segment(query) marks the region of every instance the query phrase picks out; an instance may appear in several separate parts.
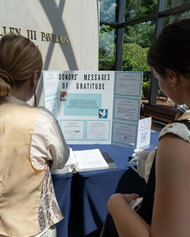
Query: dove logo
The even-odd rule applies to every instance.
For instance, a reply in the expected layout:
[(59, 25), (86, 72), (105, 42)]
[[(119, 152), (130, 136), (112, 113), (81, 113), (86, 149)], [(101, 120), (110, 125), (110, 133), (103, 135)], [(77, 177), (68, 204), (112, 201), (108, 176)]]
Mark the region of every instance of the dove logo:
[(99, 118), (103, 119), (107, 119), (108, 117), (108, 109), (99, 109)]

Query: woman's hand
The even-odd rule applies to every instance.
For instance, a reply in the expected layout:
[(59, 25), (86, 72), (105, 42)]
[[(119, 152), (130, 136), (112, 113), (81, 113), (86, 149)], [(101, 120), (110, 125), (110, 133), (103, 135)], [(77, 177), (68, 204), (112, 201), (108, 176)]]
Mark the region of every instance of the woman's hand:
[(139, 196), (139, 195), (134, 193), (132, 194), (123, 194), (123, 197), (125, 201), (129, 204), (134, 200), (140, 197)]
[(130, 194), (122, 194), (118, 193), (111, 196), (108, 202), (108, 208), (109, 212), (112, 217), (116, 227), (119, 236), (122, 237), (130, 236), (143, 237), (150, 237), (150, 226), (132, 209), (129, 205), (132, 201), (140, 197), (139, 196), (139, 195), (134, 193)]
[(117, 194), (113, 194), (110, 198), (108, 202), (108, 209), (111, 215), (112, 209), (113, 208), (118, 205), (119, 205), (119, 204), (121, 200), (127, 203), (128, 204), (129, 204), (134, 200), (140, 197), (139, 196), (139, 195), (134, 193), (130, 194), (126, 194), (116, 193)]

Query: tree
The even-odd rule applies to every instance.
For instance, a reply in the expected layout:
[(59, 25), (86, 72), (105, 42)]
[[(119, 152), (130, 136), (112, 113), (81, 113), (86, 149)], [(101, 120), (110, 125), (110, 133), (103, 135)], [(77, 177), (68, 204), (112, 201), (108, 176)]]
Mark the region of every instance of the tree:
[(131, 26), (126, 27), (125, 32), (124, 39), (124, 43), (135, 43), (139, 45), (144, 48), (150, 47), (151, 44), (154, 39), (155, 31), (155, 23), (152, 21), (147, 21), (149, 22), (145, 22), (141, 23)]
[(149, 15), (156, 12), (158, 1), (159, 0), (126, 0), (126, 6), (125, 13), (126, 11), (125, 17), (126, 15), (125, 20), (127, 21)]
[(115, 2), (112, 1), (114, 0), (100, 0), (100, 16), (101, 20), (105, 20), (115, 22), (116, 20), (116, 8), (117, 6)]
[(116, 53), (115, 46), (115, 29), (111, 27), (107, 26), (101, 26), (99, 38), (99, 70), (115, 70), (115, 51)]
[(146, 61), (147, 55), (147, 50), (145, 50), (139, 45), (135, 43), (125, 43), (123, 49), (123, 70), (125, 71), (129, 70), (138, 71), (145, 71), (150, 70), (149, 66), (148, 66)]
[(135, 43), (136, 44), (130, 43), (126, 43), (125, 45), (124, 43), (123, 58), (123, 66), (122, 70), (125, 71), (142, 71), (143, 73), (143, 79), (142, 92), (142, 96), (147, 97), (148, 97), (148, 95), (150, 87), (150, 68), (147, 64), (147, 56), (148, 48), (143, 48), (139, 45)]

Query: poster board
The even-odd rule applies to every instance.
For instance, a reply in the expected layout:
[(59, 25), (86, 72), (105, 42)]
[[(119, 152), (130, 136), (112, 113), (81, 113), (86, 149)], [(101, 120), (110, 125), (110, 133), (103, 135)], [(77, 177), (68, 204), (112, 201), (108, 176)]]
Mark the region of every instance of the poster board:
[(58, 120), (65, 138), (68, 144), (113, 144), (135, 148), (137, 144), (139, 122), (140, 106), (142, 83), (142, 72), (88, 71), (43, 71), (44, 104), (46, 108), (52, 112)]

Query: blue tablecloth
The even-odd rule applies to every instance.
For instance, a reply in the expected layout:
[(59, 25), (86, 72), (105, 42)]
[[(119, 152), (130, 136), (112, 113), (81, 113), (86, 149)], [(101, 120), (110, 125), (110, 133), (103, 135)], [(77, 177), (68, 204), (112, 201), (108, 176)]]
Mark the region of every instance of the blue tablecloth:
[[(74, 237), (83, 237), (87, 234), (98, 228), (102, 225), (107, 213), (107, 202), (110, 196), (115, 192), (128, 193), (136, 192), (143, 196), (145, 186), (145, 182), (130, 168), (129, 161), (134, 150), (129, 148), (113, 145), (106, 145), (97, 144), (93, 145), (68, 145), (74, 150), (82, 150), (98, 148), (102, 152), (107, 152), (117, 165), (118, 169), (111, 169), (98, 171), (84, 172), (74, 174), (60, 175), (54, 175), (53, 177), (57, 198), (63, 212), (65, 219), (57, 225), (57, 237), (71, 236)], [(158, 139), (159, 132), (151, 132), (151, 144), (148, 149), (152, 150), (156, 146)], [(69, 235), (67, 235), (68, 228), (69, 230)], [(67, 225), (69, 220), (69, 227)], [(71, 212), (69, 211), (71, 206)]]
[(57, 233), (57, 237), (67, 237), (68, 235), (68, 230), (70, 213), (71, 205), (71, 191), (72, 179), (73, 175), (71, 174), (66, 174), (62, 175), (52, 175), (52, 179), (54, 184), (55, 193), (61, 210), (65, 218), (56, 225)]

